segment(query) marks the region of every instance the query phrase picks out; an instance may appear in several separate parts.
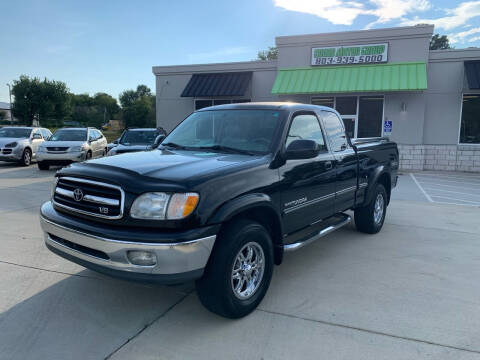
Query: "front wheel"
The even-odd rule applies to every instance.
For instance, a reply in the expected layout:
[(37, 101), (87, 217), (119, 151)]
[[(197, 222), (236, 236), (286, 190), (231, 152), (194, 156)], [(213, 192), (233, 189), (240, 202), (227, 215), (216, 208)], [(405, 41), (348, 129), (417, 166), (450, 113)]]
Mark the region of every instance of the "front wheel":
[(387, 205), (387, 196), (385, 188), (382, 184), (376, 184), (376, 185), (372, 199), (366, 206), (355, 209), (354, 213), (355, 225), (359, 231), (372, 234), (378, 233), (382, 229), (385, 218)]
[(196, 282), (196, 288), (200, 300), (207, 309), (219, 315), (229, 318), (239, 318), (247, 315), (255, 309), (262, 300), (269, 286), (273, 271), (273, 249), (272, 240), (267, 230), (261, 224), (247, 220), (238, 220), (226, 227), (219, 237), (206, 267), (204, 276)]
[(23, 153), (22, 156), (22, 160), (21, 158), (20, 163), (24, 166), (28, 166), (31, 164), (32, 154), (31, 150), (28, 148), (26, 148)]

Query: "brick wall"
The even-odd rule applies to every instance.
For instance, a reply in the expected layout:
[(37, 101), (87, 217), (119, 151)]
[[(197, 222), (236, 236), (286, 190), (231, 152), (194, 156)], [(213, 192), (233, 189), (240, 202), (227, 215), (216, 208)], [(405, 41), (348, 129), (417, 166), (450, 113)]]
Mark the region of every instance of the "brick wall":
[(400, 156), (400, 169), (407, 170), (444, 170), (455, 171), (480, 172), (480, 145), (408, 145), (398, 144)]

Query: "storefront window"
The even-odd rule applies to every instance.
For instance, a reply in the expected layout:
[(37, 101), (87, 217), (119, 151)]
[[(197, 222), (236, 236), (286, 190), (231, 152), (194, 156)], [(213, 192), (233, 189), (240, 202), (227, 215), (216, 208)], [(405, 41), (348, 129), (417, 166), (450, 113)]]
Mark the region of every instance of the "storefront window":
[(333, 108), (334, 106), (334, 97), (314, 97), (316, 98), (312, 98), (312, 104), (316, 105), (325, 106)]
[(463, 97), (462, 113), (461, 118), (460, 141), (458, 142), (463, 143), (480, 144), (480, 95), (469, 95), (465, 94)]
[(342, 115), (356, 115), (357, 111), (357, 97), (355, 96), (349, 96), (347, 97), (337, 97), (336, 100), (336, 110)]
[(377, 137), (381, 136), (382, 132), (383, 108), (383, 97), (373, 96), (364, 96), (359, 98), (358, 130), (357, 138), (373, 137)]

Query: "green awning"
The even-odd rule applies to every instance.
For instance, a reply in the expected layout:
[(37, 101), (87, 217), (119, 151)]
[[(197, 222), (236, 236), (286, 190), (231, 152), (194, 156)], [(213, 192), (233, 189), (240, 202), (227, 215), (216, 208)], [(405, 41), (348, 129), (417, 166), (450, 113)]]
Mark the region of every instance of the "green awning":
[(351, 65), (305, 68), (283, 69), (279, 70), (272, 90), (272, 94), (299, 94), (334, 93), (365, 92), (410, 91), (427, 90), (427, 85), (426, 62), (410, 62), (408, 63), (373, 64), (369, 65)]

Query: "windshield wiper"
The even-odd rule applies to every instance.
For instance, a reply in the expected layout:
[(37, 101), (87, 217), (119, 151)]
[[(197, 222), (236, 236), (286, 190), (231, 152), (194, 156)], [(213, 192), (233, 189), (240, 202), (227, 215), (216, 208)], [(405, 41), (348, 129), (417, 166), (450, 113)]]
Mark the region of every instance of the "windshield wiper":
[(197, 149), (211, 150), (225, 152), (231, 153), (235, 153), (249, 155), (257, 155), (256, 153), (246, 150), (231, 147), (220, 145), (215, 145), (211, 146), (207, 146), (197, 147)]

